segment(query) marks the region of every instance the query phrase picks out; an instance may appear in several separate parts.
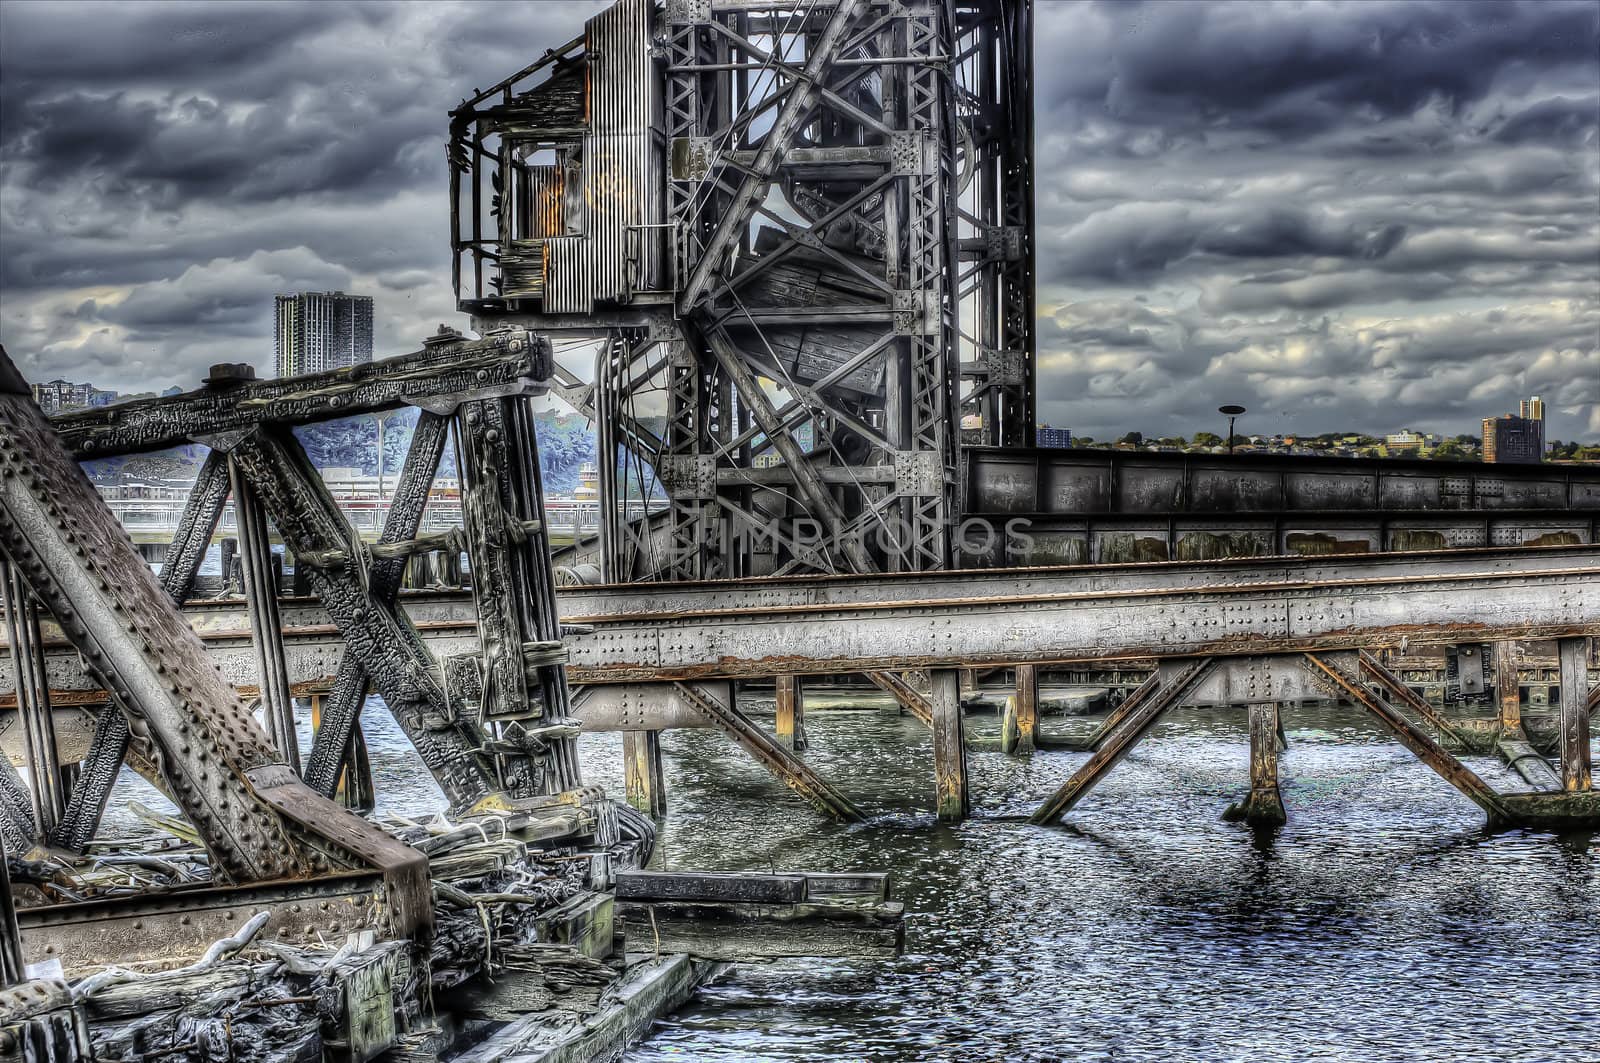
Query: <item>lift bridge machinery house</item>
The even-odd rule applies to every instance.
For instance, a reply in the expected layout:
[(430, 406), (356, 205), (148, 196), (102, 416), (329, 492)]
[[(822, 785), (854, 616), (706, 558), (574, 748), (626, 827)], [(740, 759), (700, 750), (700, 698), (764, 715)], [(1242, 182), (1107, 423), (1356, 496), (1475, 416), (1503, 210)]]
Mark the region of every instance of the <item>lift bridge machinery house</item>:
[(983, 443), (1027, 446), (1034, 426), (1031, 4), (1023, 0), (665, 0), (622, 0), (588, 21), (583, 35), (465, 102), (450, 115), (451, 207), (456, 294), (480, 330), (511, 322), (555, 338), (589, 338), (601, 344), (592, 386), (567, 375), (567, 395), (597, 419), (603, 455), (623, 448), (654, 470), (671, 501), (659, 536), (628, 535), (622, 525), (614, 463), (600, 462), (611, 528), (603, 568), (611, 580), (653, 575), (684, 579), (823, 571), (929, 570), (948, 565), (961, 412), (979, 415)]

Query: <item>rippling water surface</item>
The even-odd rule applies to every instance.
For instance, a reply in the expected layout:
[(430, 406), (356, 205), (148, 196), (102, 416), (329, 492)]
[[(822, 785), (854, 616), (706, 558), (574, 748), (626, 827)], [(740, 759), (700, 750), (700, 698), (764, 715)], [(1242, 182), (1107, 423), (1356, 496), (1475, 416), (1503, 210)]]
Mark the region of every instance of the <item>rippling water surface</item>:
[[(1268, 843), (1218, 817), (1247, 784), (1247, 740), (1242, 713), (1184, 711), (1159, 728), (1069, 816), (1070, 827), (1041, 828), (1019, 821), (1087, 755), (1049, 751), (1024, 760), (976, 750), (969, 757), (974, 819), (952, 828), (933, 821), (930, 737), (915, 719), (870, 712), (810, 713), (808, 760), (873, 815), (854, 828), (824, 824), (716, 731), (677, 731), (665, 735), (670, 809), (657, 862), (681, 869), (888, 869), (909, 912), (906, 955), (888, 963), (795, 962), (738, 968), (626, 1057), (632, 1063), (663, 1060), (1600, 1060), (1600, 854), (1591, 838), (1526, 834), (1484, 835), (1479, 811), (1351, 708), (1288, 709), (1282, 770), (1291, 824)], [(611, 734), (584, 737), (587, 771), (620, 793), (620, 740)], [(1497, 787), (1524, 788), (1494, 758), (1471, 761)], [(1089, 721), (1046, 718), (1049, 729), (1084, 729)], [(992, 716), (969, 720), (969, 733), (995, 730)]]
[[(974, 818), (954, 828), (933, 821), (930, 736), (915, 719), (868, 711), (808, 714), (809, 761), (871, 814), (869, 823), (843, 828), (822, 821), (717, 731), (678, 731), (665, 734), (669, 808), (656, 861), (662, 868), (712, 870), (889, 870), (909, 913), (906, 955), (888, 962), (795, 961), (737, 968), (625, 1057), (631, 1063), (686, 1060), (1539, 1061), (1600, 1061), (1600, 852), (1592, 838), (1520, 833), (1484, 835), (1479, 811), (1351, 708), (1290, 708), (1282, 770), (1290, 824), (1269, 842), (1218, 816), (1247, 786), (1247, 740), (1242, 713), (1185, 711), (1169, 718), (1069, 816), (1069, 826), (1041, 829), (1021, 821), (1086, 755), (1048, 750), (1025, 760), (974, 750), (969, 765)], [(423, 816), (444, 802), (392, 722), (379, 710), (366, 723), (384, 808)], [(588, 779), (622, 793), (620, 735), (595, 733), (581, 740)], [(1496, 759), (1469, 760), (1496, 787), (1524, 788)], [(1092, 721), (1046, 718), (1046, 729), (1086, 731)], [(994, 717), (970, 718), (969, 733), (994, 732)]]

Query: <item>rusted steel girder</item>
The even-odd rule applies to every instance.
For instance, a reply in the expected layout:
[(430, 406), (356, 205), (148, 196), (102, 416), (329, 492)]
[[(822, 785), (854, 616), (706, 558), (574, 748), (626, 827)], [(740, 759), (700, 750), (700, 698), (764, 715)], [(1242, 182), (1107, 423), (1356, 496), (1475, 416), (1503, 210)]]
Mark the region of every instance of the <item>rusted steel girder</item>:
[(1484, 780), (1445, 749), (1429, 735), (1383, 699), (1372, 693), (1360, 680), (1361, 666), (1357, 653), (1313, 653), (1305, 655), (1314, 676), (1320, 678), (1329, 693), (1338, 698), (1348, 698), (1360, 705), (1391, 730), (1409, 750), (1444, 779), (1485, 810), (1492, 822), (1512, 822), (1516, 818), (1499, 795)]
[[(63, 814), (51, 837), (52, 844), (82, 853), (94, 835), (130, 747), (131, 736), (126, 712), (114, 703), (101, 710), (97, 718), (89, 750), (80, 765), (78, 777)], [(225, 509), (230, 487), (226, 454), (210, 450), (191, 489), (176, 534), (165, 553), (159, 580), (164, 591), (175, 604), (181, 604), (188, 596)], [(148, 748), (142, 760), (152, 759)]]
[(393, 930), (405, 934), (430, 924), (425, 857), (307, 790), (275, 755), (262, 731), (209, 660), (203, 646), (29, 396), (20, 374), (0, 351), (0, 549), (54, 616), (94, 677), (129, 714), (134, 732), (151, 744), (171, 792), (207, 848), (217, 881), (302, 877), (360, 865), (382, 869), (394, 895)]
[[(321, 715), (305, 771), (306, 783), (325, 797), (333, 797), (348, 757), (371, 680), (359, 654), (344, 654), (330, 694), (323, 700)], [(450, 418), (423, 410), (417, 421), (404, 465), (398, 479), (378, 545), (384, 545), (412, 539), (417, 535), (448, 436)], [(398, 593), (408, 558), (374, 558), (366, 575), (367, 592), (376, 600), (392, 605)]]
[(1139, 704), (1083, 765), (1030, 816), (1030, 822), (1041, 825), (1054, 823), (1069, 811), (1118, 763), (1130, 752), (1166, 712), (1178, 705), (1208, 673), (1214, 663), (1209, 657), (1189, 663), (1177, 676), (1165, 681), (1148, 697), (1141, 699)]
[(547, 533), (543, 521), (543, 496), (534, 423), (527, 402), (513, 397), (464, 402), (455, 418), (463, 488), (463, 515), (481, 646), (475, 656), (446, 661), (448, 675), (469, 674), (477, 686), (477, 711), (485, 726), (496, 727), (509, 745), (521, 744), (539, 767), (539, 780), (522, 785), (536, 792), (557, 793), (580, 785), (575, 739), (566, 733), (577, 722), (570, 719), (570, 703)]
[(807, 764), (767, 734), (729, 701), (725, 703), (718, 697), (697, 685), (673, 684), (680, 695), (766, 767), (781, 781), (824, 815), (845, 822), (858, 822), (864, 817), (856, 806), (824, 780)]
[[(323, 601), (350, 655), (358, 659), (455, 809), (466, 809), (502, 787), (491, 759), (483, 753), (484, 736), (474, 722), (454, 716), (439, 678), (435, 659), (402, 612), (374, 595), (362, 575), (359, 543), (295, 437), (286, 427), (264, 426), (236, 441), (229, 454), (252, 484), (318, 597)], [(530, 793), (533, 780), (529, 770), (508, 770), (504, 788), (516, 793)]]

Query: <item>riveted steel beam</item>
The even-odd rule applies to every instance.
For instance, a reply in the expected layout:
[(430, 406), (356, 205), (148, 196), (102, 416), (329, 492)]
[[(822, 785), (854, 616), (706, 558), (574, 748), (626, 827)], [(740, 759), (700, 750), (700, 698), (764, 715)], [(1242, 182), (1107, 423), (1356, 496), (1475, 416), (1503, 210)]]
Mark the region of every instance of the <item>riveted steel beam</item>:
[[(372, 825), (311, 793), (276, 755), (264, 733), (208, 658), (205, 648), (22, 387), (19, 373), (0, 349), (0, 551), (55, 618), (95, 681), (110, 693), (134, 733), (157, 760), (165, 785), (209, 852), (214, 883), (304, 878), (360, 868), (380, 873), (386, 898), (384, 924), (394, 935), (426, 934), (431, 925), (426, 858)], [(113, 772), (120, 755), (90, 767)], [(116, 755), (122, 752), (104, 735), (99, 749)]]
[[(361, 709), (372, 683), (359, 655), (346, 653), (342, 659), (330, 695), (325, 699), (305, 772), (306, 783), (325, 797), (333, 797), (357, 727)], [(380, 546), (416, 537), (449, 433), (449, 418), (423, 410), (417, 421), (404, 466), (396, 483), (383, 530), (378, 541)], [(407, 558), (375, 558), (366, 574), (368, 592), (378, 600), (392, 603), (399, 591)]]
[[(286, 429), (265, 426), (243, 437), (232, 448), (231, 457), (251, 483), (333, 621), (347, 649), (359, 662), (455, 808), (467, 808), (502, 788), (491, 761), (483, 751), (484, 737), (475, 721), (454, 715), (438, 676), (436, 663), (415, 629), (393, 605), (376, 596), (358, 568), (359, 550), (351, 529), (294, 436)], [(531, 787), (532, 780), (525, 770), (508, 779), (506, 788), (518, 793)], [(341, 558), (345, 560), (322, 565), (314, 558)]]
[(553, 374), (550, 343), (522, 329), (505, 329), (476, 340), (434, 344), (414, 353), (319, 374), (251, 382), (60, 415), (52, 420), (64, 444), (79, 459), (161, 449), (184, 444), (195, 438), (250, 430), (263, 423), (300, 423), (352, 416), (412, 404), (448, 413), (463, 396), (524, 393), (546, 389)]

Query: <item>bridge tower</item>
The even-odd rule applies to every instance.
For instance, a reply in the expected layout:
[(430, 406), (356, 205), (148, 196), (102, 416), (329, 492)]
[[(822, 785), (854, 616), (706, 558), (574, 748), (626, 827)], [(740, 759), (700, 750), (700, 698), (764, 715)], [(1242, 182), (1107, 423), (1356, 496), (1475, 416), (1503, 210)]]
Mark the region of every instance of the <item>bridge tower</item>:
[[(564, 394), (598, 423), (608, 578), (700, 578), (808, 571), (924, 570), (947, 566), (959, 507), (956, 470), (961, 442), (1021, 446), (1032, 443), (1034, 355), (1031, 0), (621, 0), (588, 22), (583, 34), (451, 112), (451, 208), (457, 299), (481, 331), (510, 323), (597, 348), (593, 382), (569, 375)], [(630, 528), (621, 502), (628, 489), (653, 480), (670, 500), (661, 515)]]

